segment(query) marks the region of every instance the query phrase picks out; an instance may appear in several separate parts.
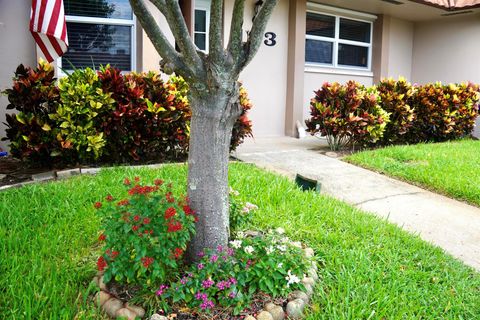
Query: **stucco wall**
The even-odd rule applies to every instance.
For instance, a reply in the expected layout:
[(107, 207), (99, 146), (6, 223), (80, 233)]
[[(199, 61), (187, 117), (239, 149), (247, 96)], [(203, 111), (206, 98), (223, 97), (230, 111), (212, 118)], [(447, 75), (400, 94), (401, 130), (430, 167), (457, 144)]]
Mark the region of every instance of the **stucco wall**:
[[(253, 132), (255, 136), (284, 136), (285, 127), (285, 116), (287, 81), (288, 36), (288, 14), (289, 6), (288, 1), (279, 1), (266, 28), (266, 32), (274, 32), (276, 35), (276, 45), (271, 47), (262, 44), (259, 51), (252, 61), (240, 75), (240, 79), (248, 91), (249, 96), (253, 103), (253, 107), (250, 113), (250, 117), (253, 123)], [(225, 0), (225, 43), (227, 43), (231, 21), (231, 14), (234, 0)], [(250, 30), (255, 0), (247, 0), (245, 6), (245, 17), (244, 30)], [(246, 39), (246, 32), (243, 37)]]
[[(441, 81), (445, 83), (469, 81), (480, 83), (480, 14), (454, 17), (447, 17), (437, 21), (416, 23), (415, 28), (412, 74), (412, 81), (422, 84), (430, 82)], [(480, 120), (478, 120), (475, 135), (480, 138)]]
[(402, 76), (409, 80), (411, 79), (412, 58), (414, 33), (414, 24), (408, 21), (394, 18), (390, 18), (388, 42), (389, 47), (388, 54), (388, 65), (387, 76), (395, 78)]
[(371, 86), (373, 83), (373, 76), (369, 75), (361, 75), (360, 73), (354, 74), (347, 74), (329, 73), (321, 72), (321, 68), (315, 71), (307, 71), (310, 69), (307, 68), (305, 73), (304, 82), (304, 95), (303, 114), (303, 118), (306, 119), (310, 117), (310, 101), (314, 96), (314, 91), (317, 91), (322, 86), (324, 82), (338, 82), (343, 84), (350, 80), (354, 80), (366, 86)]
[[(12, 76), (17, 66), (21, 63), (32, 66), (36, 62), (34, 41), (28, 29), (29, 25), (29, 18), (31, 1), (6, 1), (0, 0), (0, 92), (12, 85)], [(0, 96), (0, 137), (4, 137), (5, 133), (5, 127), (3, 123), (5, 120), (6, 107), (8, 103), (6, 96)], [(6, 149), (6, 143), (0, 141), (0, 147)]]

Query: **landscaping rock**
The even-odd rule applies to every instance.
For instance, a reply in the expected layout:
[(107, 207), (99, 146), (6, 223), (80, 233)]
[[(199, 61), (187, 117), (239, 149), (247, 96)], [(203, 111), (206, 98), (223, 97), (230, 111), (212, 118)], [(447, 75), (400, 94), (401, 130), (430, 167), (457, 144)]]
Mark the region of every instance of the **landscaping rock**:
[(136, 313), (138, 317), (143, 318), (145, 314), (145, 310), (143, 308), (139, 306), (131, 305), (127, 302), (125, 305), (125, 307), (132, 311)]
[(100, 277), (96, 276), (92, 279), (92, 282), (96, 284), (98, 287), (99, 285), (99, 278)]
[(276, 307), (277, 307), (277, 305), (271, 302), (270, 302), (266, 304), (265, 303), (264, 309), (269, 312)]
[(56, 178), (55, 172), (53, 171), (47, 171), (49, 172), (45, 172), (32, 175), (32, 179), (37, 182), (52, 180)]
[(314, 279), (310, 277), (305, 277), (302, 279), (302, 283), (305, 285), (307, 284), (313, 286), (315, 283)]
[(244, 234), (246, 237), (257, 237), (261, 236), (261, 232), (257, 231), (249, 230), (247, 231), (245, 231)]
[(5, 174), (0, 174), (0, 181), (4, 179), (6, 176)]
[(111, 317), (116, 317), (117, 311), (123, 308), (123, 303), (119, 300), (115, 298), (111, 298), (105, 302), (103, 306), (103, 310)]
[(99, 279), (98, 284), (100, 289), (104, 291), (108, 291), (106, 284), (103, 281), (103, 274)]
[(79, 175), (80, 173), (80, 169), (78, 168), (74, 168), (76, 169), (71, 169), (59, 171), (56, 172), (58, 179), (65, 179), (75, 175)]
[(313, 286), (309, 284), (304, 284), (304, 288), (305, 286), (306, 293), (309, 297), (313, 295)]
[(304, 251), (305, 256), (308, 258), (310, 258), (314, 256), (314, 250), (311, 248), (305, 248)]
[(257, 315), (257, 320), (273, 320), (273, 318), (271, 314), (267, 311), (262, 311), (258, 314)]
[(120, 317), (126, 318), (129, 320), (135, 320), (135, 319), (137, 316), (137, 314), (133, 311), (127, 308), (122, 308), (118, 310), (117, 309), (116, 316), (118, 318), (122, 318)]
[(307, 303), (308, 305), (310, 298), (309, 300), (309, 296), (304, 292), (297, 290), (289, 294), (288, 299), (290, 301), (297, 299), (300, 299), (304, 301), (306, 305)]
[(305, 307), (305, 302), (301, 299), (297, 299), (290, 301), (287, 305), (286, 311), (288, 316), (292, 319), (301, 319), (303, 316), (303, 311)]
[(312, 262), (312, 269), (316, 271), (317, 273), (318, 271), (318, 267), (316, 262)]
[(81, 174), (89, 174), (93, 175), (97, 174), (100, 170), (100, 168), (81, 168), (80, 171)]
[(275, 306), (273, 309), (269, 310), (269, 312), (272, 316), (273, 320), (284, 320), (285, 318), (285, 313), (282, 307), (278, 306)]
[(111, 297), (110, 294), (107, 293), (103, 291), (99, 291), (95, 296), (95, 301), (98, 306), (103, 306), (107, 300), (108, 301)]
[(249, 315), (243, 320), (258, 320), (256, 318), (250, 315)]
[(308, 270), (308, 274), (310, 278), (311, 277), (316, 283), (319, 279), (318, 274), (316, 270), (312, 267), (312, 268)]
[(168, 320), (168, 318), (164, 316), (157, 314), (153, 314), (150, 318), (150, 320)]

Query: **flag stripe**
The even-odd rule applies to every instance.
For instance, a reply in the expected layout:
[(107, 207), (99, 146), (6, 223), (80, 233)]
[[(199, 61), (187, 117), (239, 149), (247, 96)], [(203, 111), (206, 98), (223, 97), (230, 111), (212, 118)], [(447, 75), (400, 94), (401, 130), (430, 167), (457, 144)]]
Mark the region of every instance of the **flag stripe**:
[(32, 0), (32, 7), (30, 19), (30, 30), (38, 46), (49, 63), (51, 62), (66, 52), (68, 48), (68, 39), (64, 11), (63, 0)]

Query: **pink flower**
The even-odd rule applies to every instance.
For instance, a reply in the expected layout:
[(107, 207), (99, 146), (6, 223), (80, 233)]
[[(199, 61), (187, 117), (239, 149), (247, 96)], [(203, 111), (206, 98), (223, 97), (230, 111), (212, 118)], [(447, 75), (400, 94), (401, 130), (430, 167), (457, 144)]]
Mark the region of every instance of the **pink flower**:
[(202, 287), (206, 289), (209, 288), (214, 285), (214, 281), (210, 280), (212, 279), (206, 279), (208, 280), (204, 280), (202, 283)]

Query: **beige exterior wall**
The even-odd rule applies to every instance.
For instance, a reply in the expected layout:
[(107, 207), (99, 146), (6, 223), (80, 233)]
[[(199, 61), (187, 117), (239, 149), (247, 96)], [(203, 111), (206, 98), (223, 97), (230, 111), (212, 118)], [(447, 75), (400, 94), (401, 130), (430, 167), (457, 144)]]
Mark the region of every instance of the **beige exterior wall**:
[[(283, 0), (278, 3), (266, 28), (266, 32), (274, 32), (276, 35), (276, 45), (270, 47), (262, 44), (259, 51), (253, 60), (240, 75), (240, 79), (247, 90), (253, 105), (250, 115), (253, 125), (253, 132), (255, 136), (284, 136), (287, 81), (288, 37), (288, 20), (289, 4), (287, 0)], [(231, 16), (234, 0), (225, 0), (225, 41), (227, 44), (231, 20)], [(250, 30), (255, 0), (247, 0), (245, 6), (245, 17), (244, 30)]]
[[(421, 22), (416, 24), (414, 42), (412, 76), (412, 81), (422, 84), (430, 82), (441, 81), (445, 83), (471, 81), (476, 83), (480, 83), (480, 60), (479, 56), (480, 50), (480, 14), (463, 16), (444, 18), (440, 20), (429, 22)], [(480, 137), (480, 118), (474, 133), (475, 136)]]
[(455, 82), (470, 81), (480, 83), (480, 14), (454, 17), (447, 17), (437, 21), (416, 23), (415, 30), (413, 56), (412, 81), (419, 83), (424, 83), (437, 81), (448, 82)]
[(388, 44), (389, 48), (388, 53), (388, 64), (387, 77), (397, 78), (402, 76), (409, 80), (411, 79), (413, 45), (414, 33), (414, 24), (408, 21), (395, 18), (390, 18), (388, 40), (389, 38)]
[[(17, 66), (21, 63), (28, 65), (35, 65), (36, 59), (34, 41), (28, 29), (29, 25), (29, 17), (31, 1), (6, 1), (0, 0), (0, 92), (11, 86), (13, 74)], [(5, 136), (4, 116), (6, 112), (11, 113), (11, 110), (5, 110), (9, 100), (4, 96), (0, 96), (0, 138)], [(0, 142), (0, 147), (6, 150), (7, 142)]]

